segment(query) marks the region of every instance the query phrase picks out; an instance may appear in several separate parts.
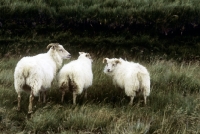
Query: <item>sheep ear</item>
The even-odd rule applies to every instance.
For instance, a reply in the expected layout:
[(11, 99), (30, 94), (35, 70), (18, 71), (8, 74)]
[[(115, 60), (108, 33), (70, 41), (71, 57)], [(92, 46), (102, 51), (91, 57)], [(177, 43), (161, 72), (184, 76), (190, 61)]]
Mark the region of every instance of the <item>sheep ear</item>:
[(79, 52), (79, 55), (83, 54), (85, 52)]
[(51, 47), (54, 51), (55, 49), (55, 47), (54, 45)]
[(121, 63), (120, 60), (116, 60), (115, 62), (116, 64)]
[(108, 58), (104, 58), (103, 61), (103, 63), (106, 63)]
[(86, 53), (86, 57), (91, 57), (89, 53)]

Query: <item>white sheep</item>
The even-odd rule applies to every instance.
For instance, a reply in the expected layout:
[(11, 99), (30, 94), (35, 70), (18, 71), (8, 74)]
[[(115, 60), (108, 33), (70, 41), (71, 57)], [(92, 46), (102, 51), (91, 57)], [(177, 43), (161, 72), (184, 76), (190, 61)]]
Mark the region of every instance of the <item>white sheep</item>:
[(104, 69), (104, 73), (112, 77), (113, 81), (113, 84), (120, 87), (120, 88), (125, 89), (125, 94), (130, 97), (130, 103), (128, 104), (132, 105), (133, 104), (133, 100), (136, 95), (136, 92), (141, 91), (143, 94), (144, 98), (144, 102), (146, 105), (146, 99), (150, 94), (150, 78), (149, 73), (145, 67), (137, 63), (131, 62), (126, 61), (120, 58), (121, 59), (114, 58), (110, 59), (108, 58), (104, 58), (103, 60), (103, 64), (105, 62), (107, 63)]
[(76, 102), (76, 97), (83, 92), (84, 89), (85, 91), (85, 97), (87, 97), (87, 93), (86, 89), (92, 85), (93, 78), (92, 67), (92, 61), (91, 57), (89, 53), (81, 52), (79, 52), (79, 56), (77, 60), (72, 61), (69, 63), (63, 66), (59, 73), (58, 74), (58, 81), (59, 89), (62, 91), (62, 95), (61, 102), (63, 102), (65, 93), (67, 91), (72, 91), (73, 93), (73, 103), (75, 106)]
[(39, 94), (39, 101), (40, 99), (40, 93), (43, 92), (44, 94), (44, 103), (46, 100), (46, 90), (51, 87), (52, 82), (55, 77), (58, 70), (62, 65), (63, 59), (68, 59), (71, 57), (70, 53), (66, 51), (63, 47), (63, 46), (58, 43), (52, 43), (47, 46), (47, 49), (51, 48), (50, 49), (47, 53), (39, 54), (35, 56), (27, 57), (23, 57), (17, 64), (15, 68), (14, 75), (14, 86), (16, 91), (18, 95), (18, 110), (20, 110), (21, 93), (22, 91), (26, 91), (30, 92), (29, 103), (28, 109), (28, 113), (33, 113), (32, 108), (34, 96), (38, 96)]

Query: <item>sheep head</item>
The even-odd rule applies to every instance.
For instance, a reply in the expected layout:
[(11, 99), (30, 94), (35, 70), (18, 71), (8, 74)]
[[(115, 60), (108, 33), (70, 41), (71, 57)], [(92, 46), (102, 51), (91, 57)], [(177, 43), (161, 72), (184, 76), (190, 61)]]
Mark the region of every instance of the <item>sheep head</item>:
[(57, 52), (58, 55), (63, 59), (70, 59), (71, 58), (71, 54), (66, 50), (65, 50), (63, 46), (58, 43), (50, 43), (47, 47), (48, 50), (49, 48), (56, 52)]
[(116, 70), (114, 69), (118, 66), (117, 65), (121, 63), (120, 59), (114, 58), (110, 59), (108, 58), (104, 58), (103, 61), (103, 63), (106, 63), (106, 65), (104, 69), (104, 73), (110, 73), (114, 71), (112, 70)]
[(93, 61), (89, 53), (81, 52), (79, 52), (79, 57), (85, 57), (91, 60), (92, 61)]

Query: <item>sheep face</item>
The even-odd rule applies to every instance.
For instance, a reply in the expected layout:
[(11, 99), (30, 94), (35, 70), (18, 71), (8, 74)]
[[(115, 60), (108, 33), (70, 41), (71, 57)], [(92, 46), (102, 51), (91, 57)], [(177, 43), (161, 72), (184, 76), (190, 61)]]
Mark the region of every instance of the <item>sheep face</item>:
[(93, 61), (89, 53), (81, 52), (79, 52), (79, 58), (85, 57), (91, 60), (91, 63)]
[(71, 58), (71, 54), (67, 51), (65, 50), (63, 46), (58, 43), (52, 43), (48, 45), (47, 48), (47, 49), (51, 47), (51, 49), (52, 49), (57, 52), (58, 55), (63, 59), (70, 59)]
[(119, 59), (113, 58), (114, 59), (104, 58), (103, 61), (103, 63), (106, 63), (106, 65), (104, 69), (104, 73), (108, 74), (113, 72), (117, 66), (117, 65), (121, 63)]
[(71, 54), (67, 51), (64, 49), (62, 45), (58, 45), (60, 46), (56, 48), (57, 53), (64, 59), (70, 59), (71, 58)]

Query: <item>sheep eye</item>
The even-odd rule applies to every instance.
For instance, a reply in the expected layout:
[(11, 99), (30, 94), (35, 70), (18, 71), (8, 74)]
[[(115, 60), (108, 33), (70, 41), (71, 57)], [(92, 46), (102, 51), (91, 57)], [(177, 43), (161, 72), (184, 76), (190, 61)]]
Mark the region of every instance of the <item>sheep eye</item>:
[(112, 64), (112, 66), (115, 66), (115, 64)]
[(63, 50), (61, 49), (58, 51), (63, 52)]

